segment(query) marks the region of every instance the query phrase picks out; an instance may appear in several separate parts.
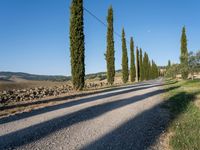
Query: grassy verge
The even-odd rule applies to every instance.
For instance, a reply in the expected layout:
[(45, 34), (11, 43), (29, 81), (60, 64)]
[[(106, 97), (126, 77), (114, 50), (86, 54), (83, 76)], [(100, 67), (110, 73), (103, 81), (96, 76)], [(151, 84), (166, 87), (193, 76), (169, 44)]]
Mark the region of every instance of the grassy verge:
[[(169, 132), (171, 132), (172, 133), (170, 139), (170, 148), (176, 150), (199, 150), (200, 148), (200, 109), (195, 103), (198, 99), (197, 97), (200, 93), (200, 80), (197, 80), (193, 81), (184, 81), (178, 82), (174, 84), (167, 84), (167, 88), (175, 86), (179, 86), (180, 87), (173, 90), (167, 92), (167, 97), (169, 98), (169, 102), (167, 105), (172, 115), (172, 120), (173, 120), (170, 124), (169, 128)], [(169, 83), (169, 81), (165, 81), (167, 82)]]

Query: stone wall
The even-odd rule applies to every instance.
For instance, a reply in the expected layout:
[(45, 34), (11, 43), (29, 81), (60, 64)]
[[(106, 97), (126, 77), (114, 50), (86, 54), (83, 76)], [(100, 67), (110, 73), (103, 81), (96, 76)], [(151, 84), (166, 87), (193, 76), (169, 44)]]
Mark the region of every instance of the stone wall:
[(0, 103), (5, 103), (9, 101), (19, 101), (32, 100), (37, 99), (44, 98), (48, 96), (57, 96), (62, 94), (67, 93), (73, 90), (71, 86), (67, 85), (62, 85), (64, 86), (56, 87), (50, 87), (52, 88), (44, 87), (34, 88), (26, 89), (16, 90), (16, 89), (5, 91), (0, 91)]

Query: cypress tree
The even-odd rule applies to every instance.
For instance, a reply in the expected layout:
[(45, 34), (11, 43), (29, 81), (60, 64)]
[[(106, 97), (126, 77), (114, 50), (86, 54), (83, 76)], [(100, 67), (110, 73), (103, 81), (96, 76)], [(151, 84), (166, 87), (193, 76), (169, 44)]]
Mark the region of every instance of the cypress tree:
[(84, 88), (85, 80), (84, 82), (85, 72), (85, 65), (84, 61), (85, 57), (84, 34), (84, 30), (83, 11), (83, 0), (72, 0), (71, 7), (70, 26), (70, 48), (71, 62), (71, 66), (72, 82), (75, 90), (81, 90)]
[(130, 63), (130, 78), (131, 82), (134, 82), (135, 81), (136, 73), (135, 63), (134, 48), (134, 44), (133, 37), (131, 37), (130, 44), (130, 60), (131, 58)]
[(187, 79), (188, 75), (188, 56), (187, 41), (186, 30), (184, 26), (182, 30), (181, 43), (181, 54), (180, 58), (181, 66), (181, 71), (182, 77), (183, 79)]
[(123, 28), (122, 33), (122, 77), (123, 83), (126, 83), (128, 80), (129, 75), (128, 64), (128, 59), (127, 50), (126, 43), (125, 32)]
[(139, 60), (139, 50), (137, 46), (136, 49), (136, 82), (140, 81), (139, 80), (139, 71), (140, 73), (139, 69), (140, 71)]
[(144, 80), (143, 71), (143, 63), (142, 59), (143, 59), (142, 49), (140, 48), (139, 62), (139, 67), (140, 65), (139, 69), (140, 68), (139, 70), (140, 74), (139, 72), (139, 77), (140, 81), (143, 81)]
[(149, 79), (150, 79), (154, 78), (152, 76), (152, 61), (149, 60)]
[(148, 54), (147, 55), (147, 78), (146, 76), (147, 80), (151, 79), (151, 64)]
[(169, 69), (171, 66), (171, 62), (172, 61), (168, 60), (168, 64), (167, 68)]
[(115, 61), (114, 52), (115, 54), (114, 47), (114, 39), (113, 30), (114, 32), (113, 23), (113, 11), (112, 6), (108, 9), (107, 24), (108, 22), (107, 35), (107, 48), (105, 56), (106, 57), (107, 69), (107, 79), (108, 83), (112, 85), (114, 83), (115, 71)]
[(155, 77), (155, 64), (153, 60), (152, 61), (151, 74), (151, 78), (154, 79)]
[(159, 75), (159, 70), (155, 62), (152, 60), (152, 79), (154, 79), (158, 77)]
[(149, 77), (148, 73), (149, 75), (149, 62), (147, 53), (145, 51), (143, 59), (143, 63), (142, 68), (143, 66), (143, 73), (142, 71), (143, 75), (141, 76), (143, 76), (143, 80), (148, 80), (148, 75)]

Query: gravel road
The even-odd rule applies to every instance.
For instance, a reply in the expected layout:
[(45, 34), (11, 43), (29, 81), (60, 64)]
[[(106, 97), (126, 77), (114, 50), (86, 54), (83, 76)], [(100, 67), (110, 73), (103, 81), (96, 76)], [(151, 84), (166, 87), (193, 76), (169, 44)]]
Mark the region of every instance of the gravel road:
[(130, 85), (123, 88), (111, 91), (68, 100), (65, 104), (40, 109), (32, 112), (24, 113), (18, 115), (0, 119), (0, 149), (41, 150), (53, 149), (58, 150), (74, 150), (79, 149), (90, 150), (103, 149), (101, 150), (112, 149), (126, 150), (131, 149), (141, 150), (146, 149), (153, 149), (152, 146), (154, 146), (154, 149), (161, 149), (163, 148), (158, 146), (155, 148), (155, 144), (165, 128), (168, 121), (168, 115), (166, 115), (166, 111), (159, 105), (164, 102), (162, 95), (164, 91), (162, 85), (162, 80), (155, 80), (134, 85)]

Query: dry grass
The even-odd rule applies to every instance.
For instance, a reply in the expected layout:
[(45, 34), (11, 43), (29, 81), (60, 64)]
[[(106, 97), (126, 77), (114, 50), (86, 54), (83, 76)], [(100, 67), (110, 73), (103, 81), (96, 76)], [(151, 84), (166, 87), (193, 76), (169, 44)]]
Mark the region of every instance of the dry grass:
[(196, 97), (196, 101), (195, 102), (196, 106), (200, 108), (200, 95), (197, 95)]
[(33, 81), (25, 80), (21, 82), (11, 81), (4, 81), (0, 82), (0, 91), (6, 90), (19, 89), (24, 89), (31, 88), (42, 87), (40, 86), (45, 87), (49, 87), (60, 86), (66, 84), (70, 84), (67, 82), (60, 82), (44, 81)]
[(154, 144), (157, 146), (153, 146), (152, 149), (153, 150), (157, 150), (161, 148), (163, 149), (161, 150), (171, 150), (172, 148), (170, 146), (170, 139), (173, 135), (173, 133), (169, 131), (162, 133), (157, 140), (157, 143)]

